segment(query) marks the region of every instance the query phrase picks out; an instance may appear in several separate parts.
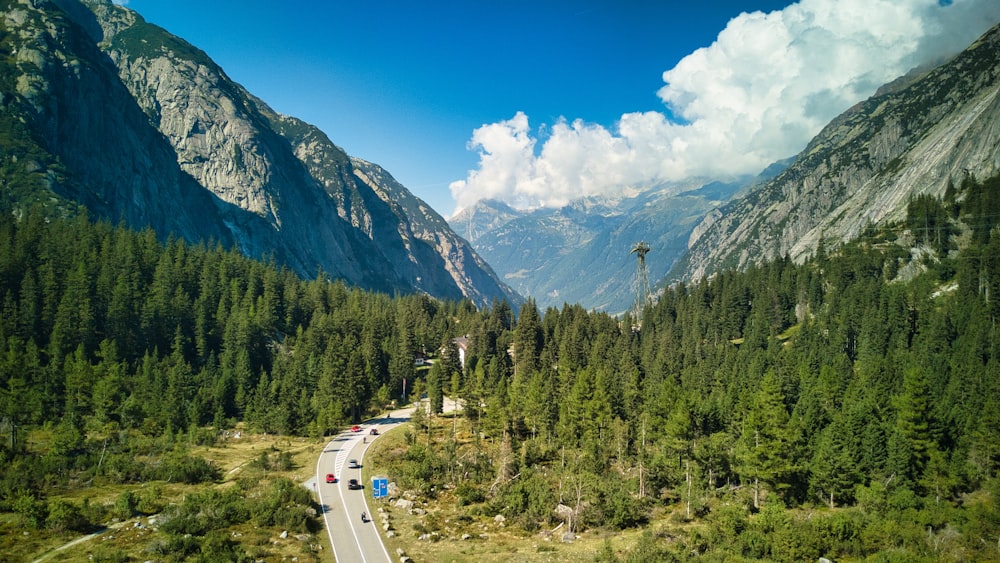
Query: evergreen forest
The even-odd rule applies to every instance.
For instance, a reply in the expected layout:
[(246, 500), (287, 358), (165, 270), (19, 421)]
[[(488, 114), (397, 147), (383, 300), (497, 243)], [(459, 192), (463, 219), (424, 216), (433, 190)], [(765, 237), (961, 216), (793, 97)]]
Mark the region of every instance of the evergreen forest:
[[(423, 295), (385, 295), (353, 289), (322, 274), (306, 281), (273, 263), (253, 261), (211, 243), (196, 245), (78, 217), (56, 219), (37, 212), (3, 215), (0, 226), (0, 510), (29, 527), (78, 526), (81, 510), (46, 500), (61, 488), (162, 480), (211, 481), (219, 475), (180, 449), (154, 463), (148, 453), (167, 443), (211, 441), (228, 428), (320, 438), (384, 409), (426, 395), (435, 419), (446, 396), (460, 400), (463, 431), (430, 439), (432, 420), (416, 415), (405, 454), (391, 460), (390, 472), (402, 485), (432, 496), (447, 489), (472, 517), (501, 515), (528, 534), (566, 520), (570, 530), (648, 528), (630, 553), (601, 552), (597, 560), (848, 560), (897, 561), (1000, 560), (1000, 239), (1000, 178), (969, 180), (938, 198), (920, 196), (910, 202), (905, 222), (867, 230), (855, 242), (829, 250), (822, 247), (805, 264), (779, 258), (744, 272), (728, 271), (707, 280), (665, 288), (640, 319), (619, 318), (570, 304), (540, 312), (530, 299), (516, 310), (502, 301), (480, 310), (468, 302), (442, 302)], [(461, 364), (455, 338), (465, 336), (470, 344)], [(436, 360), (428, 367), (414, 365), (425, 354)]]

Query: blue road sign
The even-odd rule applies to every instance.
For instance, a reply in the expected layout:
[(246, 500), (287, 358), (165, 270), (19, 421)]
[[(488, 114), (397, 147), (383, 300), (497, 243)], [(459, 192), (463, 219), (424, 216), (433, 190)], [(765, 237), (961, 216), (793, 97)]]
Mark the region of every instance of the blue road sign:
[(372, 498), (383, 498), (387, 496), (388, 480), (386, 477), (372, 477)]

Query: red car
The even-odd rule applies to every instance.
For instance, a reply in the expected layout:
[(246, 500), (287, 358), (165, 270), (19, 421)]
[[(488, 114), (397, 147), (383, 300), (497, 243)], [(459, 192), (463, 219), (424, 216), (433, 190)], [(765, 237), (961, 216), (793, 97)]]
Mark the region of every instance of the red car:
[(338, 481), (337, 480), (334, 474), (330, 473), (331, 474), (326, 474), (326, 483), (335, 483)]
[(361, 431), (361, 427), (357, 425), (356, 425), (351, 428), (352, 433), (353, 432), (359, 432)]

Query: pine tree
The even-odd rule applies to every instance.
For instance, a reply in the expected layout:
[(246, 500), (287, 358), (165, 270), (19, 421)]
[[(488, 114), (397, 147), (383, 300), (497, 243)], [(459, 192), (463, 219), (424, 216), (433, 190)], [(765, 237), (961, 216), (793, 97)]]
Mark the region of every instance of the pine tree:
[(892, 468), (899, 476), (908, 478), (911, 483), (916, 483), (922, 475), (932, 451), (936, 447), (930, 432), (930, 419), (931, 409), (927, 379), (924, 371), (918, 368), (910, 368), (904, 371), (903, 391), (892, 401), (896, 411), (895, 440), (891, 443), (896, 446), (890, 453)]
[(539, 362), (543, 341), (543, 334), (541, 328), (540, 318), (535, 301), (529, 298), (521, 308), (517, 323), (513, 335), (514, 367), (515, 373), (522, 372), (529, 374), (539, 368)]
[(792, 456), (792, 439), (788, 427), (788, 415), (778, 379), (773, 371), (768, 371), (763, 378), (760, 388), (754, 395), (750, 403), (750, 410), (746, 414), (736, 446), (736, 469), (743, 481), (749, 483), (753, 490), (754, 507), (759, 509), (761, 505), (761, 493), (765, 485), (776, 491), (780, 491), (788, 487), (788, 479), (796, 468)]
[(442, 367), (440, 362), (435, 362), (427, 372), (426, 381), (428, 398), (430, 405), (430, 412), (433, 414), (441, 413), (443, 409), (444, 375)]
[(857, 471), (857, 464), (848, 442), (848, 431), (839, 420), (826, 427), (821, 433), (811, 462), (809, 466), (811, 470), (810, 487), (832, 510), (838, 501), (842, 504), (850, 501), (855, 485), (860, 482), (860, 475)]

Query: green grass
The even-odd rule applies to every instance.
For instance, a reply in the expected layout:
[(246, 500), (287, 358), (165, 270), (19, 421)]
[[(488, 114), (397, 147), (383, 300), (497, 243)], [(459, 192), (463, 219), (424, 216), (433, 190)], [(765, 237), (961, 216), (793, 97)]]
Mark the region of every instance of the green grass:
[[(0, 560), (13, 562), (42, 560), (65, 562), (175, 560), (156, 552), (157, 546), (164, 546), (169, 539), (151, 523), (161, 516), (158, 510), (173, 504), (182, 503), (186, 496), (212, 489), (225, 490), (237, 485), (240, 479), (258, 484), (253, 491), (265, 489), (274, 479), (285, 478), (302, 484), (314, 475), (316, 458), (327, 440), (244, 433), (242, 440), (232, 440), (215, 446), (191, 448), (191, 455), (203, 457), (219, 468), (223, 476), (218, 483), (195, 485), (162, 482), (70, 488), (63, 493), (50, 495), (47, 500), (63, 499), (79, 505), (85, 501), (91, 505), (110, 509), (123, 492), (130, 491), (140, 498), (139, 510), (143, 514), (118, 522), (110, 516), (101, 524), (108, 528), (97, 536), (61, 550), (55, 550), (85, 535), (73, 532), (57, 532), (45, 528), (25, 530), (14, 513), (0, 513)], [(301, 540), (293, 533), (282, 539), (280, 527), (259, 527), (247, 522), (220, 530), (218, 534), (233, 542), (252, 557), (266, 561), (297, 560), (301, 562), (329, 561), (332, 551), (319, 518), (313, 524), (318, 531)], [(265, 452), (275, 458), (279, 452), (289, 452), (293, 461), (287, 470), (263, 470), (253, 463)]]
[[(424, 510), (425, 514), (411, 513), (395, 506), (389, 501), (369, 501), (370, 508), (389, 553), (394, 556), (400, 548), (415, 561), (445, 561), (486, 563), (515, 561), (532, 562), (568, 562), (593, 561), (608, 542), (619, 557), (634, 548), (643, 530), (627, 530), (620, 532), (601, 530), (586, 530), (572, 543), (563, 543), (561, 539), (565, 526), (529, 533), (507, 523), (497, 523), (491, 514), (483, 514), (482, 505), (459, 506), (459, 500), (452, 490), (435, 491), (434, 497), (420, 496), (414, 507)], [(411, 425), (403, 425), (386, 433), (374, 442), (366, 453), (362, 476), (367, 485), (375, 475), (388, 477), (391, 484), (394, 480), (387, 461), (401, 457), (409, 447), (408, 440), (414, 431)], [(436, 417), (435, 434), (450, 436), (453, 420), (449, 417)], [(379, 506), (388, 514), (395, 537), (389, 538), (382, 528)], [(458, 422), (460, 439), (468, 439), (463, 419)], [(430, 540), (417, 539), (424, 533), (436, 533), (437, 537)]]

